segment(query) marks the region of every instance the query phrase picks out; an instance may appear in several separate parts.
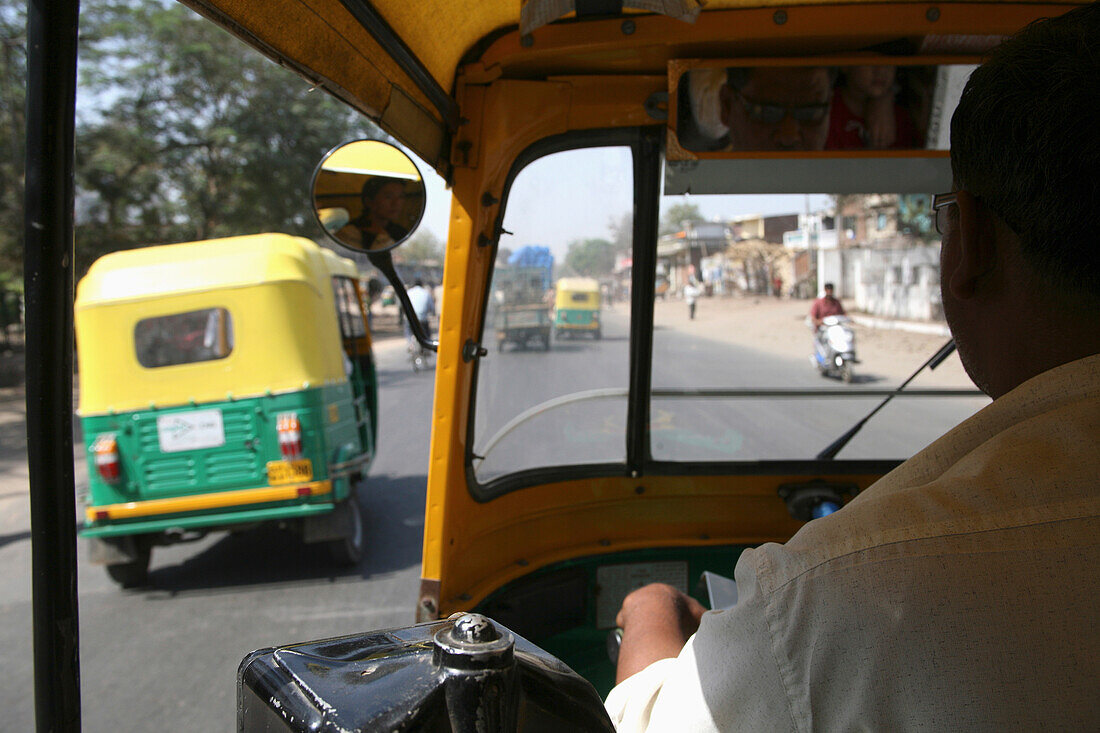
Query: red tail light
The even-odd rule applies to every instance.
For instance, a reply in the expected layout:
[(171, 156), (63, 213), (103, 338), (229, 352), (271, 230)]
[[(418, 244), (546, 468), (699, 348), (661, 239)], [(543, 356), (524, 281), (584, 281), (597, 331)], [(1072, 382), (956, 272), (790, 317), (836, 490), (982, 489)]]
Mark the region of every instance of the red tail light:
[(97, 470), (102, 479), (109, 483), (116, 483), (120, 478), (120, 460), (116, 436), (112, 433), (100, 434), (93, 443), (92, 450), (95, 455), (95, 462)]
[(300, 422), (296, 413), (283, 413), (278, 415), (276, 425), (280, 449), (284, 459), (293, 460), (302, 456), (302, 439)]

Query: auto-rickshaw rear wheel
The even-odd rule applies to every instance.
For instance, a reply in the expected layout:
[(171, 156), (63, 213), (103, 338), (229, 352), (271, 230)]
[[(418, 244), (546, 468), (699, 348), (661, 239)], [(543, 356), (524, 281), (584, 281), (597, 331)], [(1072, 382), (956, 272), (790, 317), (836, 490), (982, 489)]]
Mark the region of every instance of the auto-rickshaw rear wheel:
[(361, 512), (357, 499), (354, 493), (349, 498), (337, 506), (335, 511), (348, 512), (348, 533), (340, 539), (328, 542), (327, 548), (331, 558), (336, 564), (344, 566), (356, 566), (363, 559), (365, 543)]
[(148, 581), (148, 571), (151, 554), (151, 548), (143, 543), (138, 549), (136, 557), (128, 562), (107, 564), (106, 569), (108, 574), (111, 579), (123, 588), (131, 588), (143, 585)]

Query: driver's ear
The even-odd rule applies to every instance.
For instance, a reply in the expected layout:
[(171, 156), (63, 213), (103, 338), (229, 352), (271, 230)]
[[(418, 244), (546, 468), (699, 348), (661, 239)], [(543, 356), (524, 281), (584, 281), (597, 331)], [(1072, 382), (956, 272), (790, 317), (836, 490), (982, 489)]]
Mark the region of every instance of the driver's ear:
[(971, 299), (978, 293), (987, 275), (996, 269), (998, 250), (996, 242), (996, 228), (992, 213), (985, 207), (968, 191), (960, 190), (957, 194), (958, 217), (951, 245), (956, 249), (952, 258), (953, 270), (947, 274), (945, 283), (957, 300)]

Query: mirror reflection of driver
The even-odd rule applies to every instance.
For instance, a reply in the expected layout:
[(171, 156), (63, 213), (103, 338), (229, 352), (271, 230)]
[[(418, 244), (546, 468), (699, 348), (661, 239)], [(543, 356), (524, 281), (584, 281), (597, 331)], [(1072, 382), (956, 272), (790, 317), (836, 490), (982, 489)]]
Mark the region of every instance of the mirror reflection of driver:
[(833, 74), (827, 67), (733, 67), (728, 69), (726, 82), (719, 90), (721, 122), (729, 128), (728, 151), (748, 151), (823, 150), (829, 131), (829, 113), (832, 96)]
[(375, 176), (364, 182), (361, 191), (362, 213), (337, 232), (337, 237), (346, 242), (364, 249), (384, 249), (403, 239), (408, 233), (408, 229), (396, 221), (404, 209), (405, 197), (405, 185), (403, 180), (379, 176)]

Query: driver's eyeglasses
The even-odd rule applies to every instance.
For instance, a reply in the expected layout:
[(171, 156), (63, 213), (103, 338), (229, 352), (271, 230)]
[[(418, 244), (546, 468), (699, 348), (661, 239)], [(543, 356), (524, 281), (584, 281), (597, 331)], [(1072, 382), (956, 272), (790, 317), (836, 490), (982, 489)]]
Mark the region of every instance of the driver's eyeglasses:
[(946, 229), (948, 219), (949, 207), (957, 203), (957, 192), (934, 194), (932, 201), (932, 208), (936, 231), (942, 236)]
[(820, 123), (827, 115), (830, 108), (830, 103), (815, 104), (799, 106), (788, 106), (765, 104), (754, 102), (735, 90), (737, 95), (750, 119), (756, 122), (774, 125), (783, 121), (788, 114), (798, 123)]

